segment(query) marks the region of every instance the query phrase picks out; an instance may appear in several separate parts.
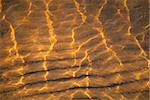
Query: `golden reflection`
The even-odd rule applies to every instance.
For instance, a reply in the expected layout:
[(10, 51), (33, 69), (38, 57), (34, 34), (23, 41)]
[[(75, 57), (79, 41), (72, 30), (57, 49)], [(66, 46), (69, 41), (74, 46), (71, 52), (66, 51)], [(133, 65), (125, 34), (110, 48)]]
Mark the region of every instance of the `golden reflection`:
[(28, 17), (29, 17), (32, 12), (32, 8), (33, 4), (32, 5), (32, 0), (28, 0), (29, 4), (29, 6), (27, 11), (27, 15), (23, 18), (22, 22), (24, 22), (27, 18)]
[(149, 97), (148, 93), (150, 84), (149, 79), (149, 71), (150, 61), (148, 55), (148, 38), (147, 31), (149, 27), (146, 9), (148, 9), (147, 5), (147, 1), (143, 1), (127, 0), (53, 0), (0, 0), (0, 68), (0, 97), (3, 100), (21, 99), (30, 100), (75, 100), (79, 99), (98, 100), (104, 99), (113, 100), (147, 100)]
[(122, 65), (123, 67), (123, 64), (119, 57), (117, 56), (116, 52), (111, 49), (111, 47), (108, 47), (108, 45), (103, 32), (101, 32), (100, 34), (101, 38), (102, 36), (103, 42), (105, 46), (108, 51), (112, 52), (113, 56), (117, 59), (121, 67)]
[(74, 3), (78, 13), (81, 15), (82, 21), (84, 24), (85, 22), (86, 21), (87, 17), (83, 12), (81, 12), (80, 8), (80, 4), (75, 0), (73, 0)]
[(11, 31), (10, 34), (11, 41), (13, 42), (13, 47), (10, 49), (9, 50), (10, 56), (13, 56), (12, 53), (14, 49), (16, 58), (13, 59), (13, 63), (15, 59), (20, 58), (22, 61), (23, 64), (25, 62), (23, 58), (24, 57), (20, 55), (18, 51), (17, 40), (16, 41), (15, 31), (12, 24), (7, 20), (6, 21), (5, 14), (2, 19), (4, 20), (9, 24), (10, 30)]

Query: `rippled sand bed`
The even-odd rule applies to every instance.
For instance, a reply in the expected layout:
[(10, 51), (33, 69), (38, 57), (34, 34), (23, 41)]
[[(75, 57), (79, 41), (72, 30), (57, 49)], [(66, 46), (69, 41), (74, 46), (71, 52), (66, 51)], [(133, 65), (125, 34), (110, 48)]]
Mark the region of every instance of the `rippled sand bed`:
[(0, 76), (0, 100), (148, 100), (149, 96), (149, 67), (150, 63), (149, 56), (149, 32), (148, 34), (149, 25), (148, 0), (0, 0)]

